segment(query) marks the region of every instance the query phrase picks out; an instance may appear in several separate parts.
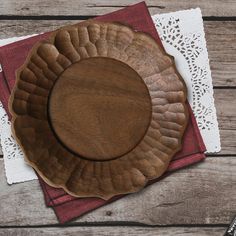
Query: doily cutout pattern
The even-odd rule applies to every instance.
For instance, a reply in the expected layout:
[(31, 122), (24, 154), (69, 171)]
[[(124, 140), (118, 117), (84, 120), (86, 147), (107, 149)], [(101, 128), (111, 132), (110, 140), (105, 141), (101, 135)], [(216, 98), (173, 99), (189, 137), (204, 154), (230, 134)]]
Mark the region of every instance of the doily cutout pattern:
[(165, 48), (168, 53), (175, 57), (175, 61), (178, 69), (183, 78), (184, 78), (188, 88), (188, 98), (195, 116), (202, 136), (207, 149), (207, 153), (212, 153), (219, 152), (221, 148), (220, 145), (220, 138), (215, 106), (214, 103), (212, 80), (208, 56), (201, 12), (199, 8), (194, 9), (152, 16), (155, 25)]
[(2, 105), (2, 103), (0, 103), (0, 131), (1, 143), (4, 161), (5, 172), (7, 179), (7, 183), (10, 184), (27, 181), (35, 179), (37, 179), (37, 177), (33, 169), (25, 163), (23, 154), (20, 148), (12, 136), (11, 131), (11, 126), (6, 113)]

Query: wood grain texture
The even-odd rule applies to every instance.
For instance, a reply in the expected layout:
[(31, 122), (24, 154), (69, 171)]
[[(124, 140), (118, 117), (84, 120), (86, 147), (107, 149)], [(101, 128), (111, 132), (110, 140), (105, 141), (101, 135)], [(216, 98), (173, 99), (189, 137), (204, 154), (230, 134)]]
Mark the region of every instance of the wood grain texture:
[[(204, 162), (176, 172), (161, 181), (146, 188), (139, 193), (130, 195), (111, 204), (98, 209), (81, 217), (71, 224), (77, 224), (74, 222), (111, 222), (124, 221), (137, 222), (151, 225), (186, 224), (229, 224), (235, 214), (236, 208), (236, 191), (233, 187), (236, 183), (236, 175), (235, 171), (236, 161), (236, 156), (231, 157), (215, 157), (209, 158)], [(44, 202), (43, 195), (38, 182), (34, 181), (27, 182), (10, 186), (6, 184), (3, 168), (3, 161), (0, 159), (0, 210), (0, 226), (23, 225), (40, 225), (57, 224), (57, 219), (52, 209), (44, 207)]]
[[(220, 129), (222, 133), (226, 130), (231, 130), (233, 133), (235, 129), (236, 131), (236, 90), (234, 89), (215, 89), (214, 92), (215, 103), (216, 107), (219, 125)], [(231, 151), (233, 153), (234, 153), (232, 149)]]
[(217, 113), (220, 130), (221, 140), (222, 150), (219, 155), (226, 154), (236, 154), (236, 139), (232, 138), (236, 136), (236, 93), (234, 89), (214, 89), (214, 95)]
[(114, 59), (101, 57), (86, 59), (71, 66), (60, 75), (51, 92), (49, 100), (48, 109), (51, 124), (54, 131), (61, 142), (74, 153), (91, 161), (107, 161), (121, 157), (135, 148), (143, 138), (150, 124), (152, 107), (151, 100), (147, 87), (138, 73), (126, 64)]
[[(236, 33), (235, 29), (236, 27), (236, 22), (234, 21), (225, 22), (221, 21), (205, 21), (204, 23), (206, 35), (207, 45), (209, 53), (210, 63), (212, 71), (213, 81), (214, 86), (236, 86), (236, 56), (232, 52), (236, 50), (236, 39), (235, 41)], [(1, 39), (10, 37), (27, 35), (35, 33), (39, 33), (54, 30), (59, 27), (66, 25), (73, 24), (80, 21), (72, 20), (23, 20), (13, 21), (4, 20), (0, 21), (1, 33), (0, 37)]]
[(217, 112), (217, 116), (220, 130), (221, 142), (222, 149), (219, 155), (222, 154), (232, 154), (236, 153), (236, 139), (232, 138), (236, 136), (236, 93), (235, 89), (215, 89), (214, 92), (215, 103)]
[[(55, 1), (39, 0), (34, 1), (26, 0), (16, 1), (18, 0), (9, 0), (7, 1), (1, 1), (0, 8), (0, 15), (31, 15), (35, 16), (46, 15), (100, 15), (117, 10), (126, 6), (140, 2), (139, 0), (123, 0), (119, 1), (113, 0), (109, 1), (105, 0), (93, 0), (89, 1), (83, 0), (78, 1), (76, 0), (71, 0), (69, 5), (66, 0), (60, 0), (60, 3), (56, 2), (55, 6)], [(197, 1), (179, 0), (178, 2), (169, 0), (146, 0), (146, 4), (147, 4), (151, 13), (161, 13), (192, 8), (201, 7), (204, 16), (234, 16), (236, 11), (236, 7), (232, 0), (226, 0), (223, 2), (220, 0), (201, 0)]]
[(115, 195), (136, 192), (143, 188), (149, 180), (155, 179), (162, 175), (167, 168), (174, 154), (181, 149), (181, 140), (188, 121), (188, 110), (186, 104), (187, 94), (186, 85), (174, 66), (174, 60), (156, 42), (152, 37), (141, 32), (137, 32), (122, 24), (89, 21), (84, 23), (60, 29), (52, 34), (47, 41), (43, 41), (35, 45), (28, 56), (26, 62), (18, 69), (14, 88), (10, 98), (9, 108), (12, 115), (13, 134), (24, 153), (27, 161), (49, 185), (56, 187), (62, 187), (66, 192), (78, 197), (100, 197), (106, 200)]
[(214, 86), (236, 86), (236, 54), (232, 52), (236, 52), (236, 21), (230, 21), (228, 22), (220, 21), (218, 22), (204, 22), (206, 36), (207, 46), (209, 54), (210, 64), (212, 72), (213, 82)]
[(162, 235), (169, 236), (177, 235), (184, 236), (222, 236), (226, 230), (224, 227), (216, 227), (212, 228), (208, 227), (194, 227), (190, 228), (180, 227), (167, 227), (163, 228), (157, 227), (158, 228), (142, 227), (118, 227), (112, 226), (114, 227), (76, 227), (64, 228), (58, 227), (36, 228), (4, 229), (0, 229), (0, 236), (43, 236), (47, 235), (48, 236), (67, 235), (72, 236), (111, 236), (109, 235), (116, 236), (164, 236)]

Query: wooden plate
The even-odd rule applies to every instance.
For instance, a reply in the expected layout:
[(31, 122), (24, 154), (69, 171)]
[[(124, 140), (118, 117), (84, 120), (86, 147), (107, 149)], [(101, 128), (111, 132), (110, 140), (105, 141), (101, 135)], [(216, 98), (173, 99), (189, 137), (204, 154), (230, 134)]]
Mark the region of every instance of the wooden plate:
[(87, 23), (62, 28), (52, 34), (50, 38), (35, 45), (23, 66), (18, 70), (16, 84), (10, 100), (10, 108), (13, 118), (12, 126), (15, 137), (25, 153), (25, 157), (28, 162), (48, 184), (57, 187), (61, 187), (74, 196), (83, 197), (99, 197), (107, 199), (115, 195), (133, 192), (137, 191), (144, 187), (147, 181), (161, 176), (166, 169), (173, 156), (181, 147), (181, 141), (188, 119), (186, 104), (186, 86), (176, 69), (172, 58), (163, 51), (151, 37), (143, 33), (134, 31), (128, 27), (120, 24), (89, 21)]

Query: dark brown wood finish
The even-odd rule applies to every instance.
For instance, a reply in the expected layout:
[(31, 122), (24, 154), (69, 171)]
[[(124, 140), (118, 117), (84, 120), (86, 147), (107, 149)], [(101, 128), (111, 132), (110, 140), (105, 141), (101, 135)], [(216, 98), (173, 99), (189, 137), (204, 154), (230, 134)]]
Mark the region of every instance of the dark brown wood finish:
[[(182, 137), (188, 121), (188, 114), (186, 104), (187, 91), (185, 83), (175, 68), (174, 61), (156, 42), (151, 36), (140, 32), (136, 32), (127, 26), (115, 23), (104, 23), (92, 21), (88, 21), (81, 24), (65, 27), (53, 33), (48, 41), (43, 41), (34, 46), (23, 66), (18, 70), (16, 84), (10, 98), (10, 110), (13, 116), (12, 123), (13, 132), (16, 139), (24, 151), (26, 160), (40, 175), (49, 185), (56, 187), (61, 187), (74, 196), (83, 197), (100, 197), (107, 199), (115, 195), (135, 192), (143, 188), (149, 180), (157, 178), (163, 174), (175, 153), (180, 150)], [(110, 72), (106, 69), (108, 62), (112, 68)], [(97, 140), (90, 139), (89, 134)], [(118, 136), (113, 137), (114, 131)], [(118, 126), (121, 133), (117, 132)], [(91, 96), (94, 92), (98, 94)]]
[(49, 98), (49, 115), (52, 126), (56, 134), (65, 146), (77, 154), (89, 160), (100, 161), (112, 160), (121, 156), (129, 152), (136, 147), (143, 138), (150, 124), (152, 111), (151, 100), (147, 87), (140, 76), (128, 65), (117, 60), (104, 57), (93, 57), (74, 64), (64, 71), (59, 77), (53, 88)]

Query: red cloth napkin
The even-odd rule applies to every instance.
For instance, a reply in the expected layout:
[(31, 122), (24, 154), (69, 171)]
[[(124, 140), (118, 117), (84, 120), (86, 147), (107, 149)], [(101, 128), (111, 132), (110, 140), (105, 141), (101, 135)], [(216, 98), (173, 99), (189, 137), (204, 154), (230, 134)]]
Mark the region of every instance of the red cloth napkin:
[[(72, 219), (80, 216), (101, 206), (114, 201), (124, 196), (125, 195), (121, 195), (114, 197), (107, 201), (97, 198), (76, 198), (69, 195), (63, 190), (58, 188), (54, 188), (48, 185), (39, 177), (40, 184), (44, 193), (46, 205), (53, 207), (54, 210), (58, 218), (59, 222), (64, 223)], [(49, 33), (46, 33), (41, 35), (10, 44), (0, 48), (0, 62), (2, 65), (3, 71), (0, 75), (0, 98), (10, 118), (11, 117), (8, 110), (8, 106), (7, 106), (10, 93), (15, 83), (15, 70), (22, 65), (29, 51), (35, 43), (40, 40), (48, 37)], [(181, 151), (177, 153), (171, 162), (166, 173), (162, 178), (172, 171), (176, 170), (203, 160), (205, 157), (204, 153), (206, 149), (201, 136), (190, 106), (188, 105), (190, 116), (189, 122), (183, 138), (183, 146)], [(95, 18), (96, 20), (107, 21), (118, 21), (131, 26), (136, 30), (148, 33), (161, 45), (161, 41), (160, 40), (145, 3), (140, 3), (109, 14)], [(150, 181), (149, 185), (159, 180), (160, 179)]]

